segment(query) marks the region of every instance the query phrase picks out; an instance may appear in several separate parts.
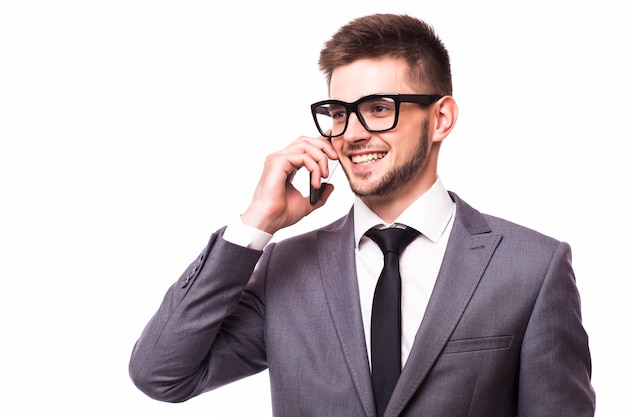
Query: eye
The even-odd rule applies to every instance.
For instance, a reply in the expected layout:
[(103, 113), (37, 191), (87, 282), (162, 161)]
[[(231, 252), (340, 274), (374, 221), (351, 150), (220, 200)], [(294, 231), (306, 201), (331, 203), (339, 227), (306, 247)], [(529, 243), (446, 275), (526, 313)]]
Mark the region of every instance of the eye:
[(381, 105), (375, 105), (373, 106), (372, 107), (371, 112), (376, 113), (381, 113), (389, 110), (389, 108), (385, 106)]
[(342, 106), (330, 106), (328, 109), (328, 113), (333, 120), (340, 120), (345, 118), (346, 116), (346, 109)]
[(395, 112), (395, 103), (392, 99), (384, 98), (376, 98), (363, 102), (360, 106), (360, 111), (364, 116), (369, 117), (387, 117), (392, 116)]

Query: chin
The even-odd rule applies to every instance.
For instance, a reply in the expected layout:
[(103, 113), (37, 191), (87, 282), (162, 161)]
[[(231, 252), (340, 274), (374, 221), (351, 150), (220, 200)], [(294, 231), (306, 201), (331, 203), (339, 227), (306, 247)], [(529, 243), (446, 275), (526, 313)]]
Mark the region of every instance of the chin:
[(355, 185), (351, 183), (351, 188), (354, 194), (359, 197), (385, 197), (392, 194), (393, 192), (383, 185), (379, 183), (369, 184), (362, 184)]

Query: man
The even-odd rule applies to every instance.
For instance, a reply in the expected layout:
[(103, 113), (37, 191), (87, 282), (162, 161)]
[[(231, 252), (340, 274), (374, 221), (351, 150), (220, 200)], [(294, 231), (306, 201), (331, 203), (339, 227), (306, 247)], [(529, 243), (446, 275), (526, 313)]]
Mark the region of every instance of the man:
[[(131, 357), (130, 374), (136, 385), (150, 397), (175, 403), (269, 368), (273, 409), (275, 416), (569, 416), (593, 416), (596, 397), (590, 383), (591, 363), (568, 245), (507, 221), (481, 214), (445, 188), (437, 173), (438, 152), (457, 119), (447, 51), (430, 26), (409, 16), (375, 15), (359, 18), (340, 29), (321, 51), (320, 66), (327, 77), (330, 99), (312, 105), (313, 116), (322, 137), (301, 137), (281, 151), (268, 156), (251, 204), (241, 216), (241, 222), (215, 232), (204, 250), (166, 294), (163, 303), (138, 340)], [(325, 188), (314, 206), (289, 183), (294, 172), (304, 166), (311, 174), (312, 186), (321, 188), (321, 178), (328, 175), (328, 160), (339, 160), (357, 198), (348, 215), (325, 227), (281, 242), (268, 244), (274, 232), (295, 223), (325, 203), (332, 192), (332, 184)], [(382, 249), (380, 229), (413, 231), (404, 249)], [(393, 295), (380, 304), (379, 287)], [(387, 288), (393, 276), (402, 283)], [(398, 309), (390, 319), (385, 313)]]

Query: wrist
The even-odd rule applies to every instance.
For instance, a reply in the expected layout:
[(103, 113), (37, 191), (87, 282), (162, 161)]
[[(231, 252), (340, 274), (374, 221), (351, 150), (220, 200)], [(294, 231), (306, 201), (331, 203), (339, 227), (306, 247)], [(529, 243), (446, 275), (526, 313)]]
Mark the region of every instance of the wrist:
[(270, 235), (272, 235), (281, 228), (276, 225), (276, 222), (267, 219), (271, 219), (269, 216), (261, 214), (255, 211), (249, 209), (239, 216), (243, 225), (261, 231)]

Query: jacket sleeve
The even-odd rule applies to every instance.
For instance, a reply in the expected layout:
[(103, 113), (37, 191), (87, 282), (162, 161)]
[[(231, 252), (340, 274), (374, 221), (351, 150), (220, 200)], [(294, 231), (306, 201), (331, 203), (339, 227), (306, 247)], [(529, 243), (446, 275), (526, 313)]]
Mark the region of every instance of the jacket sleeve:
[(159, 309), (147, 324), (132, 351), (129, 367), (130, 376), (137, 387), (147, 395), (161, 401), (180, 402), (217, 387), (260, 371), (266, 368), (266, 363), (263, 339), (263, 317), (262, 304), (252, 297), (247, 297), (248, 302), (242, 301), (242, 295), (262, 252), (240, 247), (222, 239), (223, 229), (214, 234), (204, 250), (167, 292)]
[(520, 360), (518, 417), (541, 416), (570, 416), (585, 417), (594, 415), (595, 403), (595, 395), (590, 382), (591, 374), (591, 362), (587, 335), (582, 325), (581, 306), (571, 262), (571, 251), (569, 245), (562, 243), (556, 249), (535, 303), (523, 340)]

